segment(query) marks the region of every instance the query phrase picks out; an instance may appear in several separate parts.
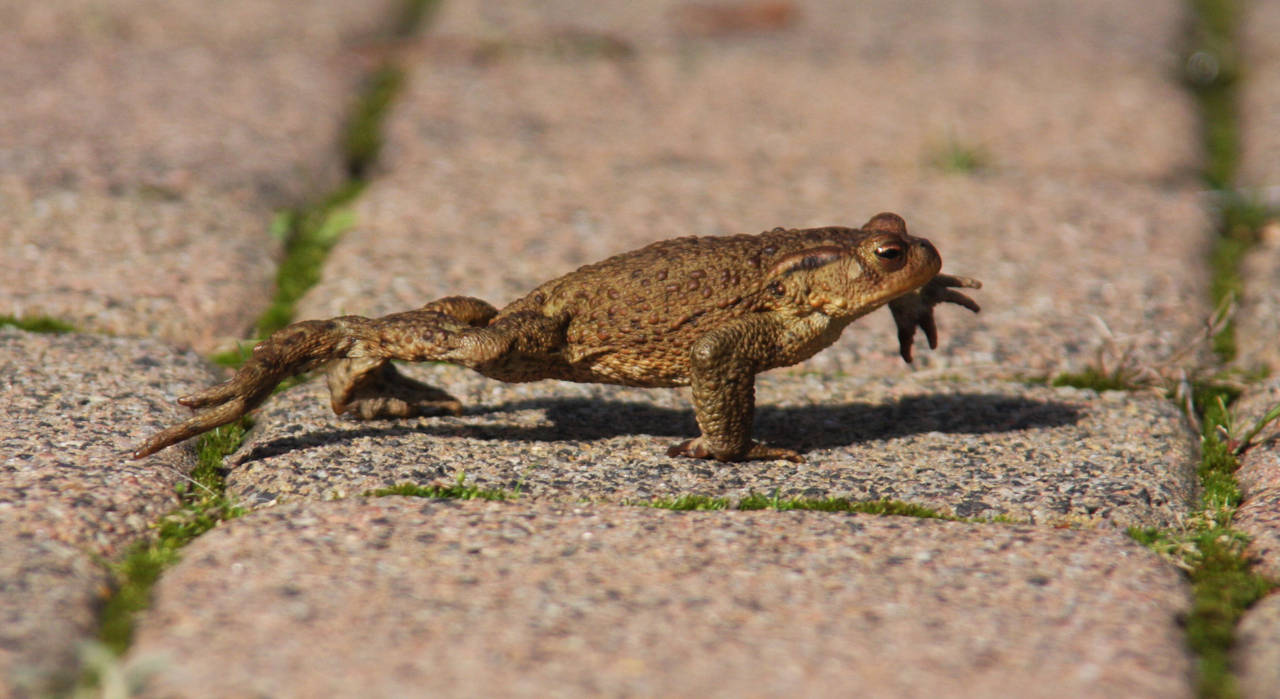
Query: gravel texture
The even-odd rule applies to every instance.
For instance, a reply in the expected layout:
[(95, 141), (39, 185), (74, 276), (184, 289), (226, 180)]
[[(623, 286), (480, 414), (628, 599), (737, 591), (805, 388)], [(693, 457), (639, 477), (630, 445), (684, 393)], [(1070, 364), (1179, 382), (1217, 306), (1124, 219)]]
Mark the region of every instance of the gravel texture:
[[(1207, 359), (1195, 339), (1206, 316), (1210, 220), (1194, 105), (1181, 82), (1187, 6), (1177, 2), (841, 0), (623, 3), (456, 1), (441, 2), (426, 36), (390, 45), (384, 39), (402, 3), (122, 0), (0, 1), (0, 240), (0, 315), (51, 315), (96, 332), (156, 337), (0, 334), (0, 696), (50, 696), (66, 690), (108, 584), (105, 568), (176, 504), (174, 487), (195, 462), (190, 444), (133, 463), (127, 449), (187, 413), (171, 401), (218, 378), (196, 355), (243, 336), (268, 300), (278, 245), (268, 234), (274, 212), (330, 189), (343, 175), (337, 138), (363, 75), (390, 51), (410, 72), (387, 125), (382, 161), (355, 207), (356, 222), (299, 308), (301, 317), (392, 313), (459, 292), (505, 304), (544, 280), (659, 238), (863, 222), (878, 211), (895, 210), (942, 251), (948, 272), (982, 278), (982, 314), (940, 310), (941, 346), (903, 367), (887, 312), (862, 319), (827, 353), (759, 380), (757, 438), (804, 451), (809, 461), (730, 464), (665, 457), (668, 445), (697, 433), (686, 392), (552, 383), (504, 385), (451, 366), (406, 367), (466, 403), (463, 416), (361, 423), (333, 416), (319, 381), (273, 396), (243, 448), (227, 460), (229, 491), (253, 511), (200, 536), (162, 577), (123, 668), (153, 696), (665, 696), (680, 695), (1184, 697), (1195, 684), (1183, 626), (1192, 602), (1183, 574), (1122, 534), (1129, 525), (1179, 531), (1196, 501), (1196, 442), (1175, 406), (1159, 395), (1055, 388), (1022, 380), (1098, 365), (1167, 376)], [(1276, 132), (1278, 1), (1249, 5), (1242, 185), (1280, 203)], [(1280, 577), (1280, 455), (1274, 427), (1244, 457), (1237, 527), (1251, 535), (1259, 572)], [(750, 495), (904, 501), (983, 523), (795, 511), (673, 512), (639, 505), (692, 494), (736, 500)], [(1238, 323), (1241, 366), (1278, 369), (1277, 228), (1247, 260)], [(1246, 613), (1235, 652), (1245, 696), (1267, 696), (1278, 684), (1276, 596)], [(515, 495), (509, 503), (358, 496), (398, 483), (449, 485), (462, 482)], [(1241, 425), (1280, 401), (1280, 382), (1249, 390), (1237, 406)]]
[(122, 335), (147, 335), (208, 352), (247, 335), (272, 294), (277, 244), (266, 236), (263, 212), (243, 209), (220, 197), (191, 196), (177, 201), (141, 194), (107, 195), (69, 190), (40, 194), (13, 178), (0, 179), (0, 229), (0, 314), (18, 317), (49, 315), (86, 330)]
[(245, 336), (270, 299), (279, 244), (268, 235), (274, 211), (332, 189), (343, 178), (339, 137), (361, 73), (370, 63), (354, 46), (389, 21), (398, 2), (352, 3), (327, 0), (299, 9), (288, 3), (235, 0), (212, 7), (202, 2), (56, 0), (37, 3), (7, 2), (0, 6), (0, 93), (7, 96), (0, 127), (0, 315), (54, 316), (91, 331), (158, 337), (208, 352)]
[(0, 692), (33, 692), (39, 696), (74, 674), (77, 644), (97, 627), (96, 609), (105, 591), (106, 575), (99, 562), (118, 556), (127, 544), (148, 533), (150, 524), (177, 505), (174, 487), (195, 462), (190, 447), (180, 447), (137, 462), (128, 460), (124, 451), (152, 430), (181, 415), (168, 401), (213, 377), (199, 358), (153, 342), (80, 335), (42, 335), (0, 327), (0, 403), (6, 407), (0, 418)]
[(1181, 521), (1194, 494), (1195, 452), (1193, 440), (1178, 412), (1156, 397), (987, 382), (834, 379), (811, 375), (770, 375), (759, 381), (756, 437), (807, 452), (805, 465), (781, 461), (732, 464), (665, 456), (666, 446), (697, 433), (685, 392), (556, 383), (502, 384), (453, 367), (407, 368), (412, 375), (447, 390), (469, 406), (465, 416), (367, 422), (332, 415), (322, 382), (313, 382), (274, 397), (258, 415), (257, 425), (240, 451), (229, 458), (228, 489), (251, 505), (346, 496), (405, 482), (449, 485), (462, 473), (467, 483), (537, 499), (642, 502), (691, 494), (737, 499), (752, 493), (785, 497), (902, 500), (966, 517), (1004, 516), (1041, 523), (1125, 526), (1169, 526)]
[(0, 171), (17, 176), (38, 189), (109, 189), (149, 187), (180, 198), (193, 189), (210, 188), (250, 203), (280, 206), (331, 187), (340, 175), (340, 154), (335, 142), (364, 62), (354, 49), (388, 24), (399, 4), (391, 0), (364, 3), (324, 0), (296, 8), (293, 3), (233, 0), (212, 5), (194, 0), (124, 0), (108, 3), (85, 0), (55, 0), (37, 3), (5, 2), (0, 11), (0, 88), (11, 97), (0, 117)]
[[(1249, 551), (1258, 561), (1258, 570), (1280, 582), (1280, 420), (1273, 423), (1254, 439), (1254, 446), (1245, 452), (1237, 476), (1243, 495), (1243, 501), (1233, 520), (1235, 528), (1253, 537)], [(1270, 409), (1280, 405), (1280, 380), (1273, 379), (1262, 386), (1252, 389), (1244, 395), (1234, 407), (1238, 432), (1248, 429)]]
[(808, 696), (846, 695), (853, 688), (870, 696), (1187, 696), (1190, 668), (1177, 618), (1187, 610), (1187, 588), (1175, 570), (1121, 535), (814, 513), (681, 513), (629, 508), (390, 499), (291, 505), (235, 521), (197, 540), (160, 584), (129, 658), (161, 667), (151, 679), (149, 695), (389, 696), (426, 691), (439, 696), (776, 695), (803, 687)]
[(71, 686), (77, 678), (79, 645), (95, 633), (98, 621), (96, 611), (108, 581), (107, 573), (81, 550), (76, 547), (22, 531), (10, 513), (0, 514), (0, 696), (53, 696)]
[(1244, 699), (1268, 699), (1275, 696), (1276, 688), (1280, 686), (1280, 594), (1272, 594), (1257, 604), (1247, 612), (1237, 629), (1236, 645), (1233, 659), (1236, 664), (1240, 693)]
[[(674, 235), (756, 232), (777, 226), (859, 225), (881, 210), (898, 211), (914, 233), (931, 238), (943, 253), (946, 270), (983, 279), (983, 315), (943, 310), (943, 348), (920, 357), (923, 366), (998, 366), (1007, 374), (1047, 374), (1092, 364), (1100, 351), (1115, 361), (1134, 345), (1134, 364), (1160, 367), (1195, 335), (1207, 314), (1204, 260), (1210, 228), (1195, 181), (1192, 106), (1169, 74), (1164, 46), (1176, 28), (1177, 13), (1164, 3), (1131, 30), (1111, 27), (1132, 11), (1092, 2), (1078, 21), (1061, 4), (1000, 19), (1021, 26), (1005, 52), (990, 50), (993, 38), (967, 23), (986, 20), (985, 10), (943, 12), (893, 42), (874, 32), (848, 30), (842, 42), (831, 27), (890, 26), (913, 15), (879, 7), (866, 17), (848, 16), (832, 2), (804, 6), (805, 19), (777, 34), (728, 40), (690, 37), (658, 20), (632, 22), (624, 9), (580, 20), (555, 3), (525, 19), (522, 10), (481, 3), (445, 10), (435, 30), (408, 56), (415, 71), (389, 122), (384, 170), (356, 207), (357, 223), (326, 262), (323, 281), (304, 298), (298, 310), (302, 318), (397, 312), (444, 295), (467, 293), (504, 305), (539, 283), (606, 256)], [(808, 363), (815, 370), (882, 375), (897, 359), (881, 332), (852, 334)], [(937, 163), (953, 145), (982, 151), (987, 168), (951, 174)], [(502, 35), (507, 23), (526, 29)]]
[(179, 353), (161, 343), (85, 335), (32, 334), (0, 326), (0, 403), (5, 404), (0, 442), (0, 516), (23, 533), (71, 544), (109, 558), (123, 545), (148, 530), (148, 525), (176, 504), (173, 487), (194, 464), (194, 451), (186, 446), (137, 461), (127, 458), (128, 450), (152, 432), (187, 413), (170, 401), (216, 378), (201, 359), (190, 353)]
[(1247, 370), (1265, 368), (1272, 375), (1280, 374), (1280, 320), (1280, 218), (1263, 227), (1260, 244), (1249, 251), (1243, 261), (1241, 271), (1243, 283), (1236, 314), (1237, 365)]
[(1280, 45), (1275, 40), (1280, 33), (1280, 3), (1275, 0), (1255, 0), (1242, 7), (1246, 17), (1242, 23), (1243, 57), (1247, 73), (1241, 84), (1240, 106), (1242, 135), (1241, 184), (1258, 191), (1273, 204), (1280, 205)]

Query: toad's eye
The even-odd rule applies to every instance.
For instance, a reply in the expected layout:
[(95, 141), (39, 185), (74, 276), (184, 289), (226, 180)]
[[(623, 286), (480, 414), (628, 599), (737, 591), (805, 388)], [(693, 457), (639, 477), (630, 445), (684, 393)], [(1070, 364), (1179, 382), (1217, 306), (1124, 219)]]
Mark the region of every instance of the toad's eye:
[(898, 243), (886, 243), (876, 248), (875, 253), (877, 257), (884, 260), (891, 261), (900, 259), (904, 254), (904, 249), (902, 245)]

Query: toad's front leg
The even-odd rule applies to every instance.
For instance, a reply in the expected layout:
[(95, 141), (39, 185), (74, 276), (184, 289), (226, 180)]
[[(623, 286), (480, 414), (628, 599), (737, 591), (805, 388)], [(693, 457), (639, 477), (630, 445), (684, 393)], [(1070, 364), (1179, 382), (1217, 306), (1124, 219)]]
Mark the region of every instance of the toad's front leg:
[(938, 274), (922, 287), (891, 301), (889, 305), (897, 327), (901, 356), (909, 364), (912, 360), (912, 349), (914, 336), (917, 328), (924, 330), (929, 347), (935, 350), (937, 346), (937, 332), (933, 311), (935, 306), (942, 303), (950, 303), (962, 306), (976, 313), (980, 310), (979, 305), (968, 296), (953, 289), (958, 288), (981, 289), (981, 281), (967, 277)]
[(694, 343), (691, 352), (691, 391), (697, 420), (702, 435), (672, 446), (667, 455), (735, 461), (781, 459), (798, 462), (805, 460), (797, 451), (756, 443), (750, 439), (754, 414), (754, 379), (757, 372), (766, 368), (776, 345), (775, 333), (782, 331), (771, 318), (755, 317), (710, 332)]

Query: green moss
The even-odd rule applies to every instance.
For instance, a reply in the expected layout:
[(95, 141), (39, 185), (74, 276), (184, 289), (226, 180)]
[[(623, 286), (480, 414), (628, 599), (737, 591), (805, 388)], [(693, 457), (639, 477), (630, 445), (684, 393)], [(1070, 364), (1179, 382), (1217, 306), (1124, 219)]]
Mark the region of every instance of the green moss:
[(440, 5), (440, 0), (405, 0), (402, 4), (400, 15), (396, 20), (392, 29), (393, 36), (400, 38), (408, 38), (413, 36), (428, 23)]
[(1221, 190), (1230, 189), (1233, 185), (1241, 151), (1238, 121), (1238, 85), (1241, 72), (1236, 39), (1241, 7), (1237, 0), (1191, 0), (1192, 22), (1189, 31), (1185, 83), (1197, 100), (1201, 126), (1201, 137), (1206, 149), (1205, 181), (1212, 188)]
[(822, 498), (818, 499), (800, 498), (782, 498), (752, 494), (741, 500), (738, 504), (739, 510), (749, 510), (772, 509), (780, 511), (796, 510), (830, 512), (851, 512), (876, 515), (899, 516), (956, 521), (962, 521), (959, 517), (948, 515), (926, 507), (903, 502), (884, 499), (880, 500), (860, 502), (841, 498)]
[[(1242, 498), (1235, 476), (1238, 450), (1252, 439), (1270, 416), (1264, 417), (1241, 441), (1233, 434), (1228, 406), (1238, 397), (1239, 389), (1218, 385), (1198, 385), (1193, 392), (1193, 409), (1201, 417), (1200, 509), (1185, 532), (1172, 534), (1151, 531), (1131, 532), (1135, 539), (1176, 560), (1189, 572), (1194, 602), (1186, 625), (1188, 645), (1197, 658), (1197, 694), (1202, 697), (1236, 697), (1238, 692), (1229, 662), (1237, 622), (1247, 608), (1273, 588), (1272, 583), (1251, 570), (1244, 551), (1248, 538), (1231, 528), (1232, 517)], [(1241, 152), (1239, 122), (1238, 88), (1242, 70), (1236, 39), (1243, 5), (1238, 0), (1190, 0), (1192, 20), (1188, 39), (1186, 84), (1197, 100), (1206, 159), (1202, 177), (1218, 196), (1216, 234), (1210, 255), (1211, 299), (1217, 308), (1225, 308), (1239, 298), (1243, 283), (1240, 267), (1272, 212), (1233, 190)], [(1213, 338), (1213, 351), (1225, 364), (1237, 355), (1234, 324), (1227, 322)]]
[(119, 563), (112, 565), (113, 591), (105, 603), (100, 616), (99, 640), (114, 653), (122, 654), (131, 643), (136, 615), (149, 606), (153, 586), (163, 571), (178, 561), (182, 547), (220, 522), (240, 516), (244, 511), (226, 495), (223, 474), (223, 458), (238, 448), (249, 425), (247, 419), (216, 429), (202, 436), (198, 450), (198, 463), (187, 479), (176, 487), (182, 504), (156, 524), (154, 536), (133, 546)]
[(1111, 390), (1131, 390), (1135, 388), (1127, 382), (1117, 372), (1105, 373), (1094, 367), (1088, 367), (1079, 372), (1065, 372), (1056, 376), (1049, 382), (1052, 386), (1059, 387), (1067, 386), (1094, 390), (1100, 392)]
[(1242, 498), (1234, 473), (1239, 466), (1233, 446), (1221, 438), (1229, 432), (1229, 406), (1239, 393), (1238, 389), (1221, 386), (1200, 386), (1194, 404), (1203, 424), (1201, 463), (1198, 470), (1201, 486), (1199, 510), (1185, 531), (1174, 533), (1153, 529), (1131, 529), (1128, 534), (1137, 541), (1173, 560), (1189, 573), (1193, 594), (1192, 608), (1186, 622), (1187, 642), (1196, 657), (1198, 695), (1202, 697), (1234, 697), (1239, 695), (1229, 661), (1237, 623), (1247, 609), (1273, 589), (1275, 584), (1251, 570), (1245, 551), (1249, 538), (1231, 528), (1232, 518)]
[(1210, 528), (1195, 533), (1195, 544), (1201, 558), (1190, 574), (1193, 587), (1193, 606), (1187, 622), (1188, 643), (1197, 657), (1198, 681), (1197, 687), (1200, 697), (1238, 697), (1235, 680), (1231, 672), (1230, 655), (1237, 624), (1244, 611), (1272, 590), (1272, 583), (1251, 570), (1244, 552), (1248, 538), (1228, 530)]
[[(363, 184), (353, 180), (314, 206), (282, 214), (287, 229), (285, 254), (278, 268), (276, 278), (276, 292), (271, 304), (259, 319), (257, 331), (261, 339), (293, 322), (296, 304), (307, 291), (319, 281), (324, 261), (343, 234), (354, 225), (354, 214), (346, 207), (363, 189)], [(226, 361), (234, 361), (238, 353), (223, 353), (219, 358)]]
[(17, 317), (10, 315), (0, 315), (0, 326), (12, 326), (28, 332), (58, 334), (76, 332), (77, 328), (70, 324), (52, 317), (43, 316)]
[(943, 172), (957, 174), (974, 174), (990, 168), (992, 160), (987, 151), (979, 146), (963, 143), (954, 139), (950, 139), (944, 145), (937, 147), (929, 158), (929, 162), (935, 167)]
[(367, 176), (370, 168), (376, 161), (382, 146), (382, 124), (390, 106), (404, 85), (404, 70), (387, 63), (374, 72), (368, 79), (360, 97), (356, 102), (347, 126), (343, 142), (343, 148), (348, 170), (353, 179), (362, 179)]
[(729, 509), (730, 503), (727, 499), (701, 495), (684, 495), (673, 499), (663, 499), (646, 502), (636, 503), (642, 506), (681, 511), (715, 511)]
[(768, 496), (752, 493), (733, 504), (729, 499), (702, 495), (685, 495), (674, 498), (634, 503), (641, 506), (680, 511), (716, 511), (733, 509), (743, 511), (765, 510), (788, 511), (794, 510), (832, 512), (851, 512), (878, 515), (901, 516), (959, 521), (974, 521), (939, 512), (926, 507), (892, 500), (882, 500), (862, 502), (839, 498), (782, 498), (776, 495)]
[[(382, 123), (404, 80), (403, 71), (388, 63), (372, 73), (355, 101), (341, 145), (349, 176), (348, 180), (313, 204), (278, 213), (270, 228), (272, 235), (284, 242), (285, 253), (276, 275), (277, 291), (268, 310), (260, 318), (257, 331), (262, 338), (292, 322), (296, 303), (319, 279), (321, 267), (330, 250), (355, 221), (348, 205), (363, 191), (364, 179), (380, 152)], [(177, 489), (182, 505), (157, 523), (154, 537), (132, 547), (119, 563), (112, 565), (113, 591), (102, 608), (99, 638), (107, 651), (122, 654), (131, 642), (136, 614), (148, 606), (152, 588), (163, 571), (179, 559), (182, 547), (220, 522), (242, 515), (243, 511), (226, 495), (222, 461), (241, 444), (250, 421), (247, 417), (201, 436), (198, 465)], [(401, 38), (413, 34), (438, 4), (438, 0), (405, 0), (391, 35)], [(67, 332), (75, 328), (51, 319), (16, 319), (0, 317), (0, 323), (45, 332)], [(459, 486), (439, 490), (437, 496), (508, 499), (506, 494)], [(236, 367), (244, 363), (250, 343), (212, 358), (217, 364)], [(82, 687), (95, 687), (98, 683), (91, 670), (82, 681)], [(423, 494), (429, 488), (419, 488), (410, 494)]]
[(473, 485), (465, 485), (465, 473), (459, 473), (456, 483), (448, 486), (438, 485), (423, 485), (412, 483), (404, 483), (385, 488), (367, 491), (362, 495), (369, 497), (403, 496), (414, 497), (471, 500), (477, 499), (495, 501), (509, 501), (517, 498), (518, 494), (495, 489), (483, 489)]

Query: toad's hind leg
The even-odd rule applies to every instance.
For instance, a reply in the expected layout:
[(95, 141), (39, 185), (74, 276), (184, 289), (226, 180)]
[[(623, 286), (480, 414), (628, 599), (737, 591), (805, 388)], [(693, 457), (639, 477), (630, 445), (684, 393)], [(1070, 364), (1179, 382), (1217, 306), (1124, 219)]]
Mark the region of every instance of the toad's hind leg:
[[(331, 396), (331, 406), (335, 414), (346, 414), (357, 419), (398, 418), (450, 414), (457, 415), (462, 412), (462, 403), (445, 391), (402, 375), (389, 358), (368, 356), (334, 361), (327, 368), (327, 382)], [(457, 332), (466, 327), (485, 327), (497, 314), (497, 309), (485, 301), (469, 297), (448, 297), (434, 301), (411, 313), (441, 313), (457, 323), (456, 327), (445, 328)]]
[(397, 382), (384, 368), (388, 360), (427, 361), (448, 361), (476, 368), (498, 360), (512, 347), (522, 345), (520, 334), (532, 327), (528, 324), (497, 327), (479, 327), (495, 315), (492, 306), (476, 299), (445, 298), (418, 310), (373, 319), (356, 316), (347, 316), (321, 321), (301, 321), (278, 331), (254, 347), (251, 357), (229, 381), (180, 399), (180, 403), (198, 411), (190, 419), (154, 434), (133, 452), (134, 458), (140, 458), (218, 426), (232, 422), (262, 403), (281, 380), (338, 360), (360, 360), (342, 371), (350, 378), (339, 383), (352, 394), (343, 398), (342, 407), (349, 410), (348, 400), (360, 401), (374, 396), (368, 393), (389, 381), (403, 385), (403, 377)]

